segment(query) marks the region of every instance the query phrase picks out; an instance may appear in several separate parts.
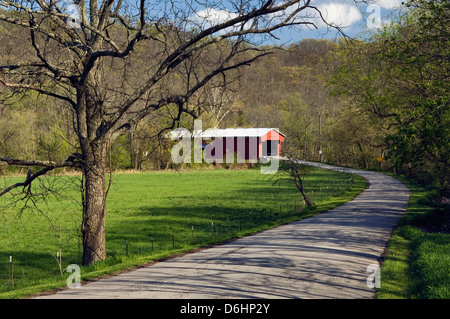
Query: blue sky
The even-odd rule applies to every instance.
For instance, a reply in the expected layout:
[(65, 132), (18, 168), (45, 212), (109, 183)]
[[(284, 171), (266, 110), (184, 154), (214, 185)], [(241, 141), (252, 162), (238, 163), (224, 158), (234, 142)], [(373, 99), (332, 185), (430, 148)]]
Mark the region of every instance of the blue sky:
[[(328, 22), (341, 27), (348, 36), (356, 37), (364, 31), (373, 27), (375, 22), (387, 23), (400, 5), (403, 0), (372, 0), (373, 4), (369, 7), (364, 4), (355, 4), (359, 1), (349, 0), (315, 0), (310, 4), (317, 7), (324, 16)], [(303, 11), (300, 20), (309, 21), (316, 23), (317, 29), (310, 27), (303, 26), (292, 29), (284, 29), (273, 33), (279, 40), (272, 38), (267, 38), (263, 41), (270, 44), (288, 44), (292, 42), (297, 42), (305, 38), (323, 38), (330, 39), (334, 38), (338, 35), (336, 30), (328, 28), (319, 18), (317, 12), (313, 10)], [(204, 27), (234, 17), (232, 11), (223, 6), (223, 3), (213, 1), (209, 4), (215, 3), (218, 5), (198, 9), (197, 16), (199, 21)], [(376, 21), (372, 18), (378, 18)]]
[[(351, 0), (325, 0), (321, 1), (316, 1), (319, 3), (318, 7), (326, 18), (328, 22), (338, 25), (348, 35), (352, 37), (358, 37), (362, 36), (364, 32), (377, 27), (376, 23), (388, 23), (392, 17), (397, 11), (401, 4), (402, 0), (379, 0), (369, 7), (364, 4), (356, 4)], [(288, 42), (295, 42), (303, 38), (323, 38), (328, 39), (340, 36), (336, 30), (328, 28), (322, 22), (316, 22), (318, 29), (306, 28), (299, 30), (287, 30), (285, 29), (277, 34), (281, 39), (275, 43), (280, 44)], [(378, 18), (378, 20), (373, 19)]]

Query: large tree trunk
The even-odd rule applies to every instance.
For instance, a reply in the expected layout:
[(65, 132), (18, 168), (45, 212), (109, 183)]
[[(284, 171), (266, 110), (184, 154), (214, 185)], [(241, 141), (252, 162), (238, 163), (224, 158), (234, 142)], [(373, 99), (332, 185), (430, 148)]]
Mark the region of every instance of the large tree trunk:
[(109, 136), (104, 130), (102, 117), (103, 113), (101, 110), (103, 102), (95, 98), (101, 95), (96, 90), (95, 83), (98, 83), (97, 75), (93, 73), (85, 82), (84, 86), (80, 87), (78, 91), (78, 134), (83, 161), (83, 172), (84, 182), (82, 232), (83, 242), (83, 256), (82, 265), (88, 265), (106, 259), (105, 232), (106, 198), (105, 180), (107, 149), (109, 140)]
[(88, 265), (103, 260), (107, 257), (105, 242), (105, 226), (106, 204), (105, 175), (106, 151), (106, 146), (102, 143), (94, 143), (89, 146), (84, 155), (86, 165), (83, 172), (85, 181), (84, 190), (84, 197), (83, 220), (82, 228), (83, 244), (83, 258), (82, 265)]

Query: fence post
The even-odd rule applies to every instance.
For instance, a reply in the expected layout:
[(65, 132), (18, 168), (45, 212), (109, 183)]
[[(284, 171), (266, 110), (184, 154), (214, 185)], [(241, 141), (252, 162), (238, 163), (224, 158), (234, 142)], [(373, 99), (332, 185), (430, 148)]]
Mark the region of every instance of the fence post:
[(14, 278), (13, 271), (12, 256), (10, 256), (9, 259), (9, 275), (8, 286), (8, 290), (14, 289)]
[(151, 240), (152, 252), (153, 254), (154, 246), (154, 242), (153, 237), (151, 234)]
[(128, 256), (128, 240), (126, 240), (126, 256)]
[(194, 227), (192, 224), (192, 240), (193, 242), (195, 238), (194, 233)]

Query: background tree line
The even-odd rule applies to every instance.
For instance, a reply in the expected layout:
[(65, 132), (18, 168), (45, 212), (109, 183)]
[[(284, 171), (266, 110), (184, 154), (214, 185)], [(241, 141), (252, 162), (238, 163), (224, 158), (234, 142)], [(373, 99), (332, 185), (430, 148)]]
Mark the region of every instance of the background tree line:
[[(409, 10), (392, 24), (362, 40), (345, 41), (305, 39), (281, 49), (254, 62), (251, 67), (242, 68), (227, 76), (227, 86), (210, 83), (188, 100), (192, 108), (203, 121), (203, 127), (277, 127), (288, 136), (282, 151), (298, 154), (307, 160), (320, 160), (319, 150), (322, 150), (322, 160), (330, 163), (370, 169), (388, 169), (408, 175), (419, 181), (448, 189), (449, 177), (449, 109), (448, 105), (449, 5), (443, 1), (409, 1)], [(73, 115), (55, 101), (37, 93), (27, 92), (9, 101), (8, 107), (0, 106), (0, 153), (14, 158), (36, 158), (44, 160), (63, 161), (68, 153), (78, 151), (76, 136), (73, 132)], [(164, 139), (161, 131), (173, 121), (177, 113), (177, 105), (169, 105), (156, 111), (154, 115), (136, 125), (112, 144), (109, 155), (112, 169), (171, 169), (170, 154), (171, 141)], [(185, 63), (185, 67), (158, 86), (160, 90), (183, 90), (183, 83), (205, 71), (216, 55), (233, 48), (233, 41), (221, 43), (221, 48), (209, 48)], [(109, 79), (115, 82), (115, 73), (127, 71), (127, 82), (116, 86), (124, 90), (137, 84), (140, 73), (146, 71), (146, 60), (158, 51), (150, 46), (139, 48), (134, 63), (121, 62), (117, 66), (111, 61)], [(1, 45), (0, 59), (7, 65), (22, 58), (26, 51), (17, 46)], [(190, 129), (193, 124), (192, 117), (182, 115), (177, 124)], [(8, 33), (20, 38), (22, 30), (9, 28)], [(0, 33), (0, 42), (12, 40)], [(2, 171), (18, 169), (0, 165)], [(381, 155), (383, 162), (376, 161)], [(5, 26), (0, 25), (4, 33)]]

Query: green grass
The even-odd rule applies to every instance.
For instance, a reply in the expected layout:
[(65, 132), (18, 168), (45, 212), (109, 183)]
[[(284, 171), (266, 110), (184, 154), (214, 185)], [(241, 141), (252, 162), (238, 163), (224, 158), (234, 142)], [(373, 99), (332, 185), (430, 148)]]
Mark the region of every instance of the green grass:
[(381, 269), (381, 287), (377, 292), (377, 298), (382, 299), (450, 299), (450, 233), (437, 233), (438, 229), (432, 229), (437, 225), (448, 224), (450, 211), (447, 206), (435, 202), (436, 191), (413, 182), (408, 179), (396, 176), (410, 188), (411, 194), (407, 211), (400, 221), (398, 226), (388, 244), (388, 250), (385, 261)]
[[(233, 170), (217, 169), (180, 172), (149, 172), (137, 174), (115, 174), (107, 202), (106, 235), (108, 258), (104, 261), (82, 269), (82, 280), (88, 280), (177, 254), (240, 237), (327, 211), (352, 199), (366, 187), (366, 182), (362, 177), (314, 168), (310, 168), (305, 181), (305, 188), (314, 206), (306, 209), (294, 184), (283, 182), (275, 185), (257, 169), (245, 170)], [(0, 298), (18, 298), (66, 285), (67, 274), (63, 270), (70, 264), (80, 264), (82, 254), (78, 227), (81, 216), (81, 208), (77, 201), (79, 194), (75, 189), (78, 185), (77, 177), (49, 177), (47, 182), (66, 187), (61, 197), (50, 197), (35, 204), (29, 203), (31, 209), (25, 210), (17, 217), (23, 206), (23, 201), (13, 207), (7, 207), (11, 201), (11, 197), (0, 198), (0, 228)], [(60, 269), (56, 255), (60, 248), (62, 253)], [(11, 275), (9, 256), (13, 256), (13, 281)], [(8, 184), (15, 180), (9, 179)]]

